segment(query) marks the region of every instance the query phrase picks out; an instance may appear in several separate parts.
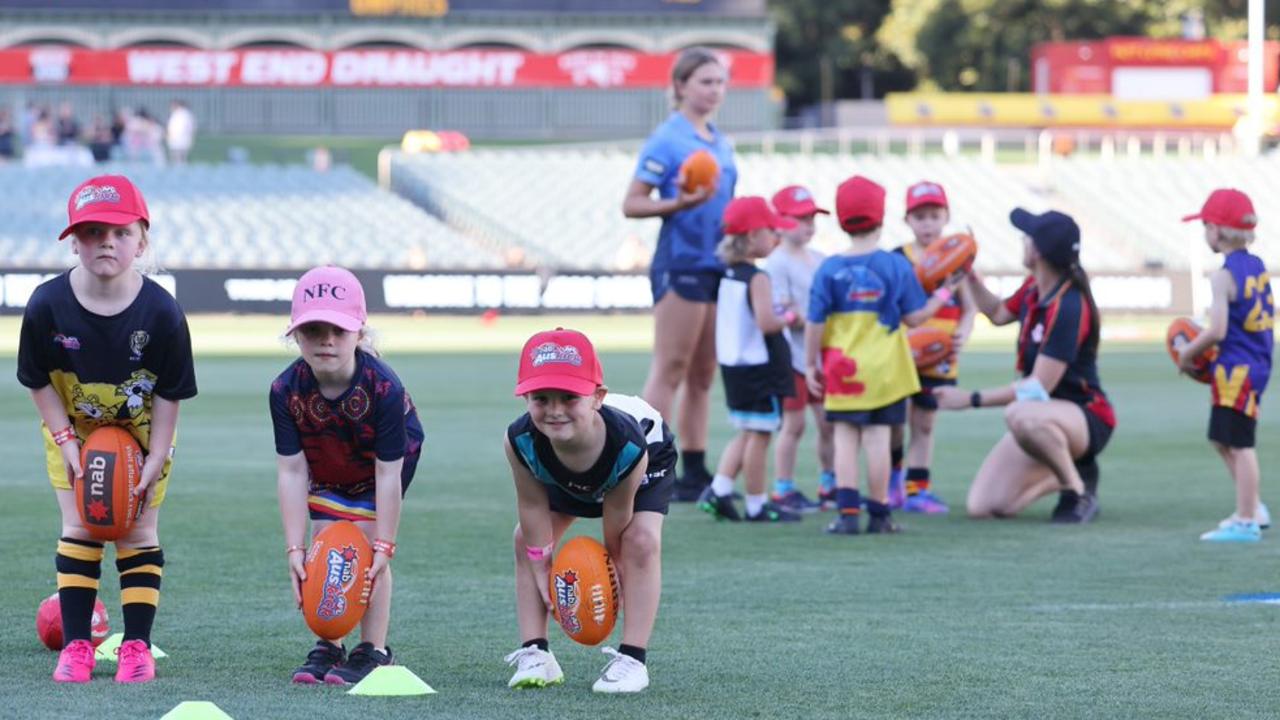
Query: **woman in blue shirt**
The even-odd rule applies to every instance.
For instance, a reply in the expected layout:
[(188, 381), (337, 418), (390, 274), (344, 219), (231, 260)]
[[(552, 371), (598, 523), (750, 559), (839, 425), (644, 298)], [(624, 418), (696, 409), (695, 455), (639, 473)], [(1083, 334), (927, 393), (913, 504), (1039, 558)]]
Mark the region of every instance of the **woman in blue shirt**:
[[(632, 218), (660, 217), (664, 218), (650, 272), (654, 304), (655, 343), (650, 373), (643, 392), (644, 399), (665, 417), (671, 417), (676, 394), (683, 389), (677, 423), (684, 474), (676, 486), (675, 500), (694, 501), (711, 479), (705, 464), (709, 411), (709, 394), (716, 374), (715, 329), (715, 300), (723, 266), (714, 253), (722, 234), (721, 216), (733, 194), (738, 175), (731, 145), (709, 120), (724, 100), (728, 71), (716, 53), (703, 48), (688, 48), (680, 54), (671, 73), (675, 111), (648, 137), (622, 207), (625, 215)], [(715, 187), (683, 191), (681, 164), (698, 149), (708, 151), (717, 161), (720, 173)]]

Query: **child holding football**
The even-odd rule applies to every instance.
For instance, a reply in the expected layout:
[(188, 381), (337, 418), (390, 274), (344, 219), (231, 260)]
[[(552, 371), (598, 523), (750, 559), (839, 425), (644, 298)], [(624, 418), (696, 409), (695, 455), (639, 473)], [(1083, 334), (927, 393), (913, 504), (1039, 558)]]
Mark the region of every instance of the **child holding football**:
[(412, 481), (422, 448), (424, 433), (415, 406), (397, 375), (372, 349), (367, 330), (365, 295), (357, 278), (344, 268), (325, 266), (310, 270), (299, 279), (293, 294), (291, 320), (285, 334), (296, 342), (301, 356), (273, 381), (268, 395), (277, 455), (278, 493), (289, 573), (296, 603), (301, 607), (301, 587), (306, 578), (307, 520), (316, 534), (337, 519), (353, 521), (370, 540), (374, 554), (367, 576), (374, 584), (361, 625), (361, 641), (348, 655), (344, 647), (320, 638), (292, 677), (294, 683), (347, 685), (357, 683), (377, 667), (392, 664), (394, 656), (387, 642), (392, 591), (391, 560), (394, 556), (403, 495)]
[(1274, 304), (1269, 275), (1262, 260), (1246, 249), (1253, 240), (1257, 217), (1248, 195), (1236, 189), (1219, 189), (1212, 192), (1199, 213), (1186, 216), (1183, 221), (1203, 220), (1205, 241), (1213, 251), (1224, 255), (1224, 265), (1211, 276), (1212, 299), (1208, 327), (1180, 351), (1179, 366), (1188, 373), (1194, 370), (1196, 359), (1216, 343), (1220, 352), (1211, 365), (1211, 407), (1208, 438), (1224, 462), (1236, 488), (1236, 511), (1216, 528), (1201, 535), (1201, 540), (1215, 542), (1258, 542), (1261, 538), (1260, 528), (1271, 521), (1259, 498), (1260, 470), (1254, 442), (1260, 401), (1269, 379), (1273, 346)]
[[(774, 455), (775, 467), (774, 502), (786, 509), (801, 512), (812, 511), (824, 504), (834, 505), (835, 479), (833, 468), (832, 430), (822, 410), (822, 398), (809, 392), (804, 379), (803, 319), (806, 315), (813, 274), (825, 256), (809, 246), (815, 232), (815, 216), (830, 212), (817, 206), (809, 189), (799, 186), (789, 186), (777, 192), (771, 200), (775, 211), (797, 223), (793, 229), (779, 231), (783, 241), (767, 258), (764, 266), (773, 287), (775, 305), (794, 310), (798, 320), (787, 332), (795, 389), (794, 396), (783, 399), (783, 420)], [(817, 455), (822, 468), (816, 502), (812, 501), (797, 488), (794, 481), (797, 449), (805, 430), (805, 411), (812, 408), (817, 434)]]
[[(954, 296), (923, 325), (940, 328), (952, 336), (952, 356), (946, 361), (919, 371), (921, 391), (911, 396), (907, 414), (910, 435), (905, 454), (906, 465), (904, 493), (903, 458), (904, 425), (894, 425), (891, 438), (890, 505), (911, 513), (942, 514), (950, 511), (945, 502), (931, 491), (930, 470), (934, 440), (933, 432), (938, 407), (932, 389), (941, 386), (955, 386), (958, 380), (958, 354), (972, 331), (976, 310), (962, 284), (956, 288)], [(906, 194), (906, 222), (914, 236), (914, 241), (895, 249), (916, 266), (929, 247), (939, 240), (950, 218), (947, 196), (942, 186), (936, 182), (922, 181), (909, 187)]]
[(740, 470), (745, 476), (745, 520), (752, 522), (797, 521), (801, 515), (776, 504), (766, 493), (767, 452), (771, 437), (781, 426), (782, 401), (795, 393), (789, 350), (783, 329), (799, 320), (794, 310), (786, 309), (781, 317), (775, 312), (771, 277), (757, 268), (754, 261), (768, 256), (778, 243), (777, 231), (795, 229), (797, 222), (777, 214), (763, 197), (743, 197), (732, 200), (724, 212), (725, 235), (716, 252), (727, 267), (718, 290), (716, 325), (716, 350), (728, 404), (730, 424), (739, 431), (722, 453), (713, 481), (699, 500), (700, 508), (718, 519), (743, 520), (733, 502), (734, 481)]
[(96, 653), (91, 642), (91, 617), (99, 585), (104, 545), (89, 534), (79, 515), (73, 485), (84, 481), (80, 447), (95, 428), (112, 425), (129, 430), (146, 456), (136, 490), (141, 511), (128, 533), (115, 541), (125, 627), (115, 678), (120, 683), (146, 683), (156, 676), (150, 641), (165, 561), (157, 533), (158, 514), (167, 489), (179, 403), (197, 394), (189, 331), (183, 311), (169, 292), (134, 268), (149, 246), (149, 213), (142, 194), (127, 177), (106, 175), (89, 179), (74, 190), (68, 203), (68, 224), (59, 239), (72, 236), (71, 250), (79, 257), (76, 266), (37, 287), (27, 304), (20, 333), (17, 377), (30, 390), (42, 423), (47, 469), (61, 512), (61, 534), (55, 559), (64, 644), (53, 677), (56, 682), (89, 683)]
[(901, 530), (892, 520), (888, 500), (891, 428), (906, 420), (906, 398), (921, 390), (903, 326), (914, 327), (923, 323), (951, 301), (959, 276), (953, 276), (927, 300), (909, 262), (903, 256), (877, 249), (884, 216), (884, 188), (863, 176), (854, 176), (837, 187), (836, 212), (841, 228), (851, 237), (848, 251), (826, 258), (814, 277), (806, 327), (806, 379), (813, 394), (825, 395), (824, 406), (834, 430), (838, 517), (826, 527), (828, 533), (850, 535), (861, 533), (859, 516), (863, 502), (858, 486), (858, 455), (865, 449), (868, 476), (867, 533), (895, 533)]
[(635, 693), (649, 687), (646, 650), (656, 618), (661, 590), (661, 541), (663, 524), (673, 490), (676, 455), (673, 436), (659, 413), (640, 398), (609, 393), (593, 343), (580, 332), (559, 328), (533, 335), (521, 349), (515, 394), (524, 400), (527, 411), (509, 425), (504, 436), (504, 450), (515, 484), (519, 522), (514, 533), (517, 617), (522, 646), (505, 658), (516, 670), (508, 684), (514, 688), (537, 688), (563, 683), (563, 673), (548, 645), (549, 573), (556, 544), (576, 518), (602, 518), (603, 542), (618, 571), (624, 610), (621, 648), (602, 649), (611, 658), (592, 688), (599, 693)]

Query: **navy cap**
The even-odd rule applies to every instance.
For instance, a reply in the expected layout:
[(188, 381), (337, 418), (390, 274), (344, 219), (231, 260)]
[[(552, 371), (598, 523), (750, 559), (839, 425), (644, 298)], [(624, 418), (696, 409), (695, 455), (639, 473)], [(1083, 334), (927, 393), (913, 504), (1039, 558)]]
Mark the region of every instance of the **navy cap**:
[(1052, 210), (1039, 215), (1031, 213), (1021, 208), (1011, 211), (1010, 220), (1013, 225), (1031, 237), (1038, 253), (1053, 266), (1065, 270), (1078, 262), (1080, 246), (1080, 229), (1071, 216)]

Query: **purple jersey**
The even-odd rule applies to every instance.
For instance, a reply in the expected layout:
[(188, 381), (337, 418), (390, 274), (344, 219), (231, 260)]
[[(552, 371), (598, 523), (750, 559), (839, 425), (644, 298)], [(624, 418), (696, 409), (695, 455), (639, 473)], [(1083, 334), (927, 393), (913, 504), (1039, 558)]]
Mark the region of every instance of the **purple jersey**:
[(1269, 379), (1273, 345), (1274, 304), (1268, 273), (1262, 260), (1244, 250), (1236, 250), (1226, 255), (1223, 267), (1230, 273), (1236, 289), (1236, 298), (1228, 305), (1228, 329), (1225, 337), (1219, 344), (1219, 355), (1211, 367), (1213, 405), (1230, 408), (1256, 419), (1260, 399)]
[(357, 349), (355, 374), (350, 387), (338, 399), (331, 400), (323, 396), (310, 366), (300, 357), (272, 382), (269, 396), (277, 454), (287, 456), (304, 453), (310, 472), (312, 488), (339, 488), (348, 493), (357, 493), (373, 485), (375, 478), (375, 459), (389, 462), (404, 458), (406, 467), (412, 467), (421, 451), (424, 432), (411, 398), (394, 372), (378, 358)]

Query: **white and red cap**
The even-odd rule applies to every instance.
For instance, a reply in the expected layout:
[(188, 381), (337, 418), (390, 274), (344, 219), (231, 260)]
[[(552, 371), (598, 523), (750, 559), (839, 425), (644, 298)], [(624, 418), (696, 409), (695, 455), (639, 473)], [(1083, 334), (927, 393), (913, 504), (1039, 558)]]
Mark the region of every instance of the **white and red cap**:
[(321, 266), (308, 271), (299, 280), (293, 292), (291, 318), (286, 334), (290, 334), (303, 324), (314, 322), (329, 323), (349, 332), (356, 332), (363, 327), (367, 318), (365, 295), (359, 280), (348, 270), (335, 266)]
[(560, 390), (582, 396), (592, 395), (603, 382), (603, 372), (591, 341), (581, 332), (558, 327), (554, 330), (536, 333), (525, 343), (521, 355), (514, 395), (519, 396), (539, 390)]
[(910, 212), (920, 207), (928, 205), (934, 205), (949, 209), (947, 197), (943, 188), (940, 184), (930, 181), (922, 181), (909, 186), (906, 195), (906, 211)]
[(59, 237), (59, 241), (73, 233), (78, 225), (88, 222), (98, 222), (110, 225), (125, 225), (140, 220), (145, 227), (149, 227), (149, 212), (142, 194), (128, 178), (120, 175), (104, 175), (89, 179), (77, 186), (68, 200), (68, 224)]
[(830, 214), (829, 211), (818, 207), (812, 194), (807, 188), (797, 185), (791, 185), (780, 190), (773, 196), (771, 201), (774, 208), (780, 215), (796, 218), (808, 217), (817, 214)]

